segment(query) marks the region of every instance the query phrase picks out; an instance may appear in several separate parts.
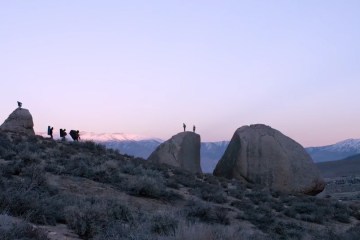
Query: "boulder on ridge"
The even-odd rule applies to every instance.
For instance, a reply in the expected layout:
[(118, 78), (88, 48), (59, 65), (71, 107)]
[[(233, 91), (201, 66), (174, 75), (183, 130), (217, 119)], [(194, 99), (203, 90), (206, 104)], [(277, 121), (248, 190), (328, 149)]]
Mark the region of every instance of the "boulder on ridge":
[(155, 163), (163, 163), (184, 169), (193, 173), (201, 173), (200, 158), (200, 135), (192, 132), (182, 132), (173, 136), (168, 140), (163, 143), (157, 147), (155, 151), (149, 156), (148, 160)]
[(238, 128), (234, 134), (224, 154), (214, 170), (214, 175), (228, 178), (245, 179), (249, 182), (267, 186), (272, 189), (285, 192), (302, 193), (312, 195), (316, 195), (324, 189), (325, 184), (316, 166), (313, 162), (310, 156), (301, 145), (283, 134), (281, 132), (263, 124), (257, 124)]
[(21, 108), (19, 107), (13, 111), (5, 121), (0, 127), (0, 131), (5, 131), (17, 133), (20, 133), (28, 135), (35, 135), (34, 128), (33, 130), (34, 125), (32, 116), (29, 111), (28, 109)]

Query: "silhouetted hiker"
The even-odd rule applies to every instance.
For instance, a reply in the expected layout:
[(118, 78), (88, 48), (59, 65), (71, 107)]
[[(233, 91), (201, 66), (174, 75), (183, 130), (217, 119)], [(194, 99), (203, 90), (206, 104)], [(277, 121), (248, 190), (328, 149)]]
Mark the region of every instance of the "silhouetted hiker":
[(197, 126), (193, 125), (193, 131), (195, 134), (196, 127)]
[(75, 141), (79, 141), (80, 139), (80, 137), (79, 130), (75, 131), (76, 130), (71, 130), (69, 133), (73, 140)]
[(22, 103), (18, 101), (17, 100), (18, 107), (21, 108), (22, 107)]
[(48, 136), (49, 134), (52, 140), (53, 138), (53, 127), (48, 126)]
[(61, 137), (64, 142), (65, 140), (65, 138), (67, 134), (66, 131), (66, 129), (60, 129), (60, 137)]
[(186, 130), (186, 125), (187, 124), (183, 123), (184, 133)]

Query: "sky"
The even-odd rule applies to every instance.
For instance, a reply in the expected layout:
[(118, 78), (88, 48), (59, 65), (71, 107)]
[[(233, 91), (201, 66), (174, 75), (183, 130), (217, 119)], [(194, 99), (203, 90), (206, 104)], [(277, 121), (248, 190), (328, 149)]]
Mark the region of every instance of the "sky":
[(62, 128), (101, 133), (126, 133), (167, 139), (181, 130), (185, 122), (190, 131), (194, 124), (203, 141), (230, 140), (236, 129), (244, 125), (262, 123), (271, 126), (305, 146), (318, 146), (330, 144), (349, 138), (360, 138), (360, 93), (360, 0), (310, 0), (233, 0), (154, 0), (150, 1), (86, 0), (0, 0), (0, 123), (17, 107), (16, 101), (23, 101), (23, 108), (29, 109), (33, 117), (35, 132), (46, 131), (49, 124), (56, 130)]

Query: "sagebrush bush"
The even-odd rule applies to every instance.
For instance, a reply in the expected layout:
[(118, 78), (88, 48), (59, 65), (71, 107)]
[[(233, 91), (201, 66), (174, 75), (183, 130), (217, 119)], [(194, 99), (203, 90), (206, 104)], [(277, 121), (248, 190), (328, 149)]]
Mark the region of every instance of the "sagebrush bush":
[(27, 240), (48, 240), (47, 233), (43, 230), (39, 228), (37, 228), (31, 225), (27, 222), (25, 221), (19, 222), (15, 222), (11, 221), (11, 219), (5, 215), (1, 214), (0, 217), (0, 239), (3, 240), (12, 240), (16, 239)]
[(295, 223), (290, 222), (275, 221), (270, 227), (267, 232), (270, 235), (271, 239), (279, 239), (284, 240), (291, 239), (298, 240), (303, 239), (304, 234), (304, 229), (302, 226)]
[(227, 198), (225, 193), (221, 187), (208, 184), (203, 184), (203, 186), (191, 190), (190, 193), (191, 193), (197, 196), (206, 201), (217, 203), (225, 203), (227, 202)]
[(44, 178), (44, 173), (38, 166), (33, 168), (27, 168), (21, 169), (22, 175), (22, 179), (11, 177), (7, 179), (2, 178), (0, 186), (0, 210), (5, 210), (15, 216), (26, 216), (29, 221), (36, 223), (54, 225), (56, 222), (56, 218), (55, 209), (48, 208), (49, 203), (53, 200), (57, 193), (56, 189), (48, 186)]
[(257, 205), (271, 201), (271, 196), (269, 192), (265, 191), (254, 191), (254, 190), (245, 193), (245, 197), (246, 197), (252, 200), (253, 203)]
[(169, 235), (174, 236), (178, 226), (178, 221), (175, 217), (171, 216), (168, 214), (163, 213), (161, 214), (157, 214), (152, 217), (151, 222), (152, 222), (151, 227), (151, 231), (154, 233), (161, 235)]
[(69, 227), (75, 231), (78, 235), (84, 238), (91, 238), (98, 234), (109, 224), (113, 222), (125, 223), (129, 224), (133, 223), (134, 219), (130, 210), (126, 206), (121, 204), (117, 201), (112, 199), (107, 200), (103, 200), (90, 198), (91, 199), (78, 199), (77, 204), (71, 206), (65, 207), (65, 218), (67, 223)]
[(140, 176), (142, 177), (132, 179), (132, 180), (128, 182), (127, 187), (127, 192), (131, 195), (143, 197), (159, 199), (159, 200), (172, 201), (178, 200), (182, 199), (182, 196), (170, 190), (167, 190), (162, 179), (160, 178), (156, 178), (145, 176)]
[(228, 217), (227, 210), (223, 208), (215, 207), (207, 203), (205, 203), (198, 201), (188, 201), (187, 206), (184, 210), (185, 215), (187, 219), (188, 220), (193, 223), (197, 221), (199, 221), (212, 224), (216, 223), (220, 224), (227, 225), (231, 222), (230, 221)]

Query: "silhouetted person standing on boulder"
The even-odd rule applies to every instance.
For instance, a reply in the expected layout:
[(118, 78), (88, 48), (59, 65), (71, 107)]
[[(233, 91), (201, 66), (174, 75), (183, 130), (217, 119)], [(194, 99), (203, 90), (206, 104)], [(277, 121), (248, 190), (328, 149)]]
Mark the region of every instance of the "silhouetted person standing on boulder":
[(193, 131), (195, 134), (196, 127), (197, 126), (193, 125)]
[(183, 123), (184, 133), (186, 130), (186, 125), (187, 124)]
[(22, 103), (18, 101), (17, 100), (18, 107), (21, 108), (22, 107)]
[(76, 130), (72, 130), (68, 133), (70, 133), (70, 135), (74, 141), (79, 141), (80, 137), (79, 130), (75, 131)]
[(65, 138), (67, 134), (66, 131), (66, 129), (60, 129), (60, 137), (61, 137), (64, 142), (65, 140)]
[(48, 135), (49, 135), (52, 140), (53, 138), (53, 127), (48, 126)]

